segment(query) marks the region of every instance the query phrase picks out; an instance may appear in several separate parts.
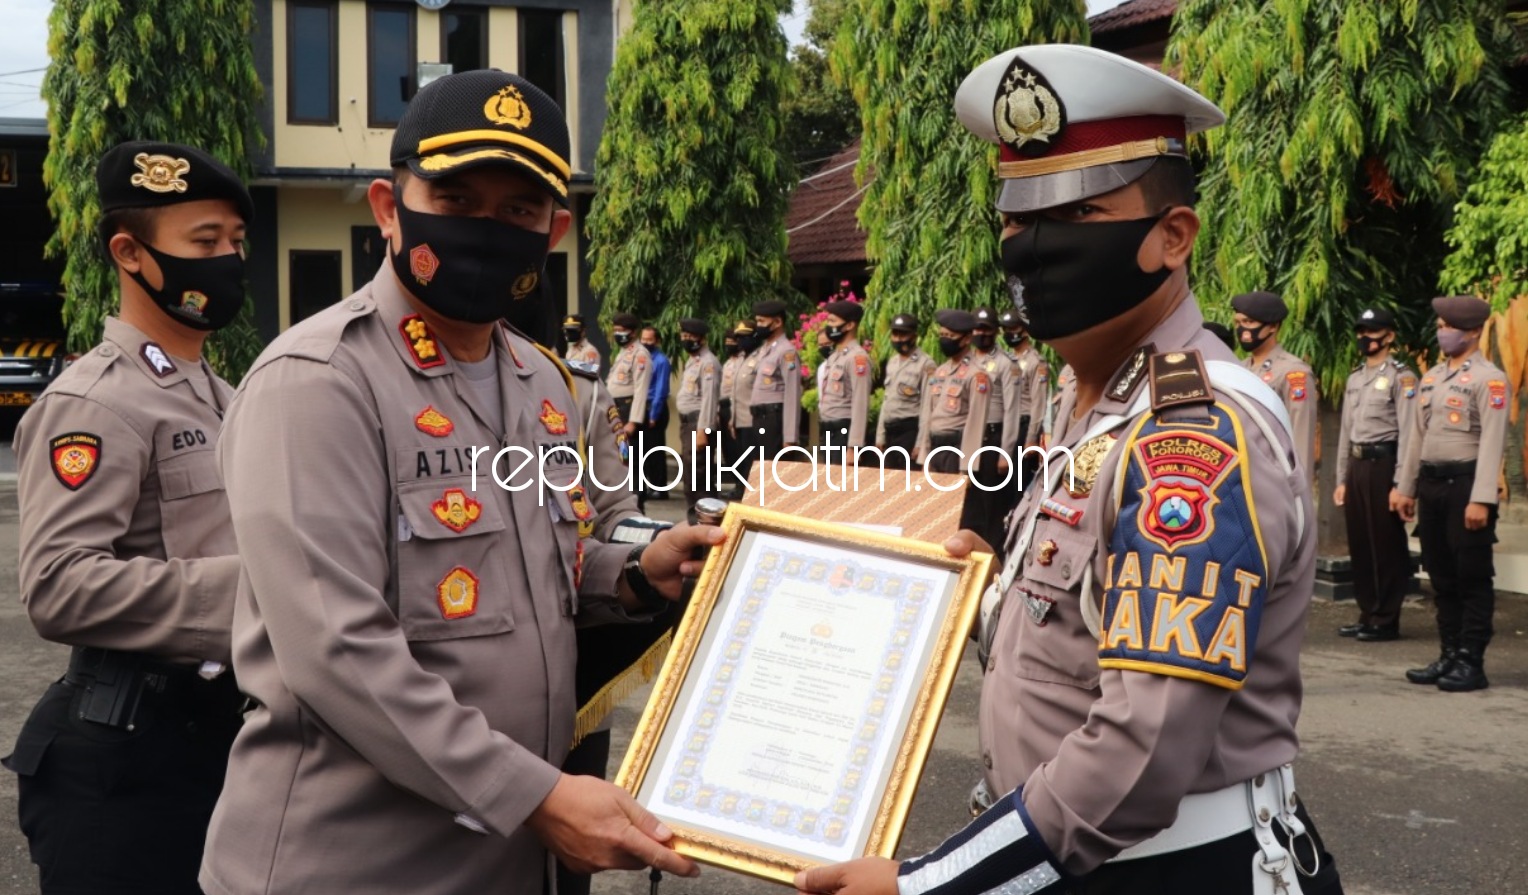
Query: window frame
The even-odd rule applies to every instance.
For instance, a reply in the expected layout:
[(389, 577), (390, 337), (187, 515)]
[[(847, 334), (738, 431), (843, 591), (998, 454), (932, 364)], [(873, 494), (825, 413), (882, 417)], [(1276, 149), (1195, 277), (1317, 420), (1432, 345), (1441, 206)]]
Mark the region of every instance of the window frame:
[(375, 80), (373, 43), (375, 15), (379, 10), (389, 12), (401, 12), (406, 14), (408, 23), (408, 60), (404, 70), (412, 85), (417, 76), (418, 60), (417, 32), (418, 28), (417, 7), (412, 3), (390, 2), (378, 2), (370, 0), (366, 5), (366, 27), (365, 34), (366, 62), (367, 128), (381, 130), (396, 129), (398, 121), (377, 119), (376, 114)]
[(517, 72), (528, 79), (527, 66), (527, 37), (529, 30), (526, 26), (527, 19), (540, 16), (555, 18), (557, 23), (558, 39), (556, 47), (557, 61), (557, 82), (555, 92), (541, 85), (537, 85), (566, 111), (568, 106), (567, 98), (568, 86), (568, 59), (565, 9), (522, 8), (517, 8)]
[[(466, 5), (453, 5), (439, 10), (439, 37), (440, 41), (439, 58), (441, 62), (450, 62), (448, 43), (449, 36), (445, 20), (448, 15), (458, 15), (464, 13), (475, 15), (481, 22), (478, 49), (481, 65), (477, 70), (491, 67), (489, 54), (491, 18), (489, 7), (484, 6)], [(453, 65), (453, 73), (459, 72)]]
[[(338, 60), (339, 49), (338, 32), (338, 3), (334, 0), (288, 0), (286, 11), (286, 82), (287, 124), (303, 126), (337, 126), (339, 109)], [(297, 79), (295, 72), (297, 55), (294, 51), (296, 44), (296, 12), (300, 9), (324, 10), (328, 15), (329, 41), (329, 116), (322, 118), (311, 118), (300, 116), (297, 111)]]

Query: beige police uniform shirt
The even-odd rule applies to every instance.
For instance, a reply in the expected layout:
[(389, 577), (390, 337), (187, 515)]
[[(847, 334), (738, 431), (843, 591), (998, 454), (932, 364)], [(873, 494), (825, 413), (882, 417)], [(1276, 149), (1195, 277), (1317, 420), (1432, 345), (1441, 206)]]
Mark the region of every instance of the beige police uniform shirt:
[[(736, 380), (745, 361), (744, 355), (738, 354), (729, 356), (726, 361), (722, 363), (721, 372), (720, 399), (727, 401), (735, 406)], [(734, 409), (734, 420), (736, 414)]]
[(970, 469), (969, 461), (982, 446), (985, 426), (991, 417), (990, 400), (994, 381), (973, 359), (969, 351), (958, 359), (944, 361), (927, 379), (923, 404), (920, 413), (916, 454), (920, 463), (927, 460), (933, 435), (960, 432), (960, 470)]
[(203, 361), (173, 358), (141, 332), (116, 317), (108, 317), (103, 342), (64, 371), (20, 420), (14, 440), (18, 469), (20, 595), (33, 625), (45, 639), (68, 644), (146, 653), (171, 662), (229, 661), (229, 636), (239, 564), (233, 528), (215, 458), (223, 412), (233, 392)]
[(225, 787), (209, 829), (200, 883), (209, 894), (541, 891), (549, 855), (523, 824), (555, 784), (570, 741), (574, 716), (574, 623), (621, 615), (614, 598), (628, 548), (582, 539), (578, 530), (595, 512), (579, 495), (531, 485), (515, 492), (498, 487), (486, 473), (502, 446), (521, 447), (498, 465), (509, 484), (567, 485), (575, 479), (580, 419), (561, 369), (523, 337), (497, 327), (493, 338), (501, 406), (487, 407), (404, 297), (390, 267), (384, 266), (370, 286), (279, 336), (250, 371), (228, 413), (220, 459), (243, 563), (234, 617), (234, 666), (243, 689), (258, 701), (233, 747)]
[(799, 423), (802, 387), (799, 355), (789, 338), (780, 334), (758, 349), (758, 363), (752, 387), (751, 400), (752, 405), (782, 404), (784, 408), (782, 412), (783, 442), (789, 444), (800, 444)]
[(1009, 412), (1014, 402), (1017, 389), (1014, 366), (1007, 354), (995, 347), (992, 351), (984, 354), (972, 349), (971, 360), (987, 374), (991, 382), (991, 392), (987, 419), (989, 424), (997, 424), (1001, 426), (999, 446), (1008, 448), (1017, 441), (1017, 417), (1011, 417)]
[(675, 403), (680, 414), (697, 413), (696, 430), (702, 432), (709, 430), (715, 434), (718, 423), (722, 373), (720, 364), (707, 347), (702, 346), (699, 352), (686, 358)]
[(1341, 415), (1337, 461), (1337, 481), (1340, 485), (1346, 481), (1353, 446), (1386, 442), (1395, 443), (1410, 436), (1418, 383), (1417, 375), (1399, 359), (1387, 358), (1382, 364), (1362, 364), (1350, 374), (1345, 386)]
[(928, 377), (934, 372), (936, 365), (921, 349), (915, 348), (905, 356), (894, 352), (888, 359), (882, 404), (877, 424), (876, 443), (882, 445), (886, 443), (886, 421), (919, 417), (922, 408), (924, 388)]
[(1250, 355), (1243, 360), (1243, 364), (1277, 392), (1284, 403), (1293, 427), (1298, 456), (1308, 475), (1314, 476), (1315, 430), (1319, 394), (1316, 380), (1311, 367), (1303, 360), (1287, 351), (1281, 346), (1276, 346), (1266, 359), (1258, 362)]
[(613, 397), (619, 399), (631, 399), (631, 405), (629, 422), (635, 422), (640, 426), (645, 422), (652, 370), (651, 357), (646, 348), (634, 337), (632, 341), (622, 348), (618, 353), (606, 381), (607, 388)]
[(600, 353), (586, 338), (577, 342), (568, 345), (564, 355), (564, 359), (593, 365), (596, 369), (600, 366), (601, 358)]
[(820, 369), (819, 416), (821, 420), (847, 420), (849, 424), (848, 435), (848, 446), (857, 447), (866, 445), (870, 397), (872, 389), (871, 359), (859, 342), (846, 339), (823, 363)]
[(1417, 407), (1411, 423), (1410, 437), (1404, 440), (1401, 463), (1397, 473), (1397, 488), (1406, 497), (1415, 497), (1421, 462), (1452, 462), (1473, 460), (1477, 463), (1469, 501), (1482, 504), (1497, 504), (1497, 484), (1503, 461), (1507, 424), (1513, 397), (1504, 373), (1477, 350), (1466, 358), (1457, 369), (1450, 369), (1447, 359), (1428, 370), (1418, 384)]
[(1043, 447), (1048, 447), (1054, 439), (1051, 430), (1057, 428), (1056, 423), (1057, 412), (1064, 396), (1073, 385), (1075, 376), (1071, 366), (1067, 363), (1056, 375), (1054, 388), (1050, 392), (1044, 411), (1038, 443)]
[[(1271, 445), (1241, 406), (1220, 393), (1212, 415), (1200, 405), (1156, 419), (1149, 411), (1095, 441), (1078, 442), (1105, 415), (1124, 414), (1146, 384), (1143, 374), (1113, 399), (1129, 361), (1095, 407), (1073, 419), (1075, 388), (1064, 392), (1055, 442), (1077, 456), (1075, 480), (1063, 474), (1047, 500), (1040, 477), (1025, 492), (1006, 539), (1012, 551), (1022, 521), (1040, 512), (1019, 573), (1005, 595), (980, 700), (980, 745), (991, 791), (1003, 794), (1022, 784), (1024, 804), (1040, 835), (1069, 872), (1081, 874), (1172, 824), (1184, 795), (1226, 788), (1294, 759), (1301, 692), (1298, 662), (1315, 570), (1315, 524), (1297, 534), (1296, 507), (1311, 521), (1310, 484), (1301, 471), (1286, 475), (1277, 455), (1293, 451), (1277, 422), (1262, 409), (1280, 442)], [(1234, 361), (1231, 351), (1205, 330), (1191, 296), (1141, 342), (1160, 351), (1193, 347), (1207, 360)], [(1090, 632), (1081, 614), (1083, 599), (1100, 606), (1101, 634)]]
[(1047, 361), (1034, 347), (1032, 341), (1027, 340), (1009, 357), (1014, 371), (1014, 396), (1008, 407), (1008, 426), (1004, 431), (1012, 431), (1019, 447), (1038, 444), (1044, 412), (1049, 400), (1049, 369)]
[(761, 350), (757, 348), (753, 351), (745, 354), (738, 369), (734, 386), (732, 408), (734, 429), (741, 435), (744, 429), (753, 425), (751, 409)]

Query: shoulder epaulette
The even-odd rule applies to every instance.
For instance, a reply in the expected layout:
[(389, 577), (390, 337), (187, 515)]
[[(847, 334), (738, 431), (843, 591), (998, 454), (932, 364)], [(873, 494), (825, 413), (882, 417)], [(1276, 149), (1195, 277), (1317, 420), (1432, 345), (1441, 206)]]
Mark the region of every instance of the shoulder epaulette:
[(1185, 349), (1178, 351), (1151, 354), (1148, 363), (1148, 376), (1152, 411), (1156, 413), (1176, 407), (1213, 404), (1215, 400), (1201, 354), (1197, 350)]

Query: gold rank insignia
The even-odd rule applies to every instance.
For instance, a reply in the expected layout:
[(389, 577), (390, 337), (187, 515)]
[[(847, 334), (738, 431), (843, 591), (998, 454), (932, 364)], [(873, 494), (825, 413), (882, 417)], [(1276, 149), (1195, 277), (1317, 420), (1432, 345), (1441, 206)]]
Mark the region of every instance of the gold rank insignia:
[(54, 438), (50, 442), (53, 472), (62, 485), (75, 492), (90, 479), (99, 467), (102, 444), (100, 436), (91, 433), (75, 432)]
[(140, 172), (132, 175), (130, 179), (131, 186), (144, 188), (156, 193), (185, 193), (189, 186), (182, 177), (190, 171), (191, 165), (187, 160), (160, 154), (138, 153), (133, 160)]
[(475, 614), (479, 587), (479, 579), (464, 567), (456, 566), (441, 581), (437, 587), (438, 602), (444, 618), (452, 620), (471, 616)]
[(529, 126), (532, 120), (531, 112), (520, 91), (515, 86), (505, 86), (488, 98), (483, 108), (484, 115), (491, 123), (523, 129)]
[(416, 427), (421, 431), (434, 437), (444, 437), (450, 434), (454, 429), (454, 423), (432, 406), (428, 406), (416, 416), (415, 421)]
[(432, 505), (432, 512), (436, 519), (447, 528), (459, 533), (464, 531), (480, 518), (482, 510), (480, 502), (466, 495), (463, 490), (453, 488), (445, 491), (442, 499), (435, 501)]
[(1001, 140), (1015, 151), (1028, 156), (1042, 155), (1051, 148), (1051, 138), (1059, 134), (1065, 124), (1065, 109), (1044, 77), (1029, 68), (1016, 56), (1002, 79), (995, 102), (994, 121), (996, 131)]
[(446, 361), (445, 357), (440, 353), (433, 335), (420, 315), (412, 314), (400, 321), (399, 328), (408, 349), (417, 366), (423, 370), (444, 365)]
[(1066, 489), (1073, 498), (1088, 497), (1105, 458), (1114, 444), (1116, 437), (1108, 433), (1094, 438), (1081, 446), (1073, 453), (1073, 468), (1066, 481)]
[(563, 435), (568, 433), (567, 423), (568, 419), (567, 415), (558, 410), (550, 401), (543, 399), (541, 413), (539, 418), (549, 433), (555, 435)]

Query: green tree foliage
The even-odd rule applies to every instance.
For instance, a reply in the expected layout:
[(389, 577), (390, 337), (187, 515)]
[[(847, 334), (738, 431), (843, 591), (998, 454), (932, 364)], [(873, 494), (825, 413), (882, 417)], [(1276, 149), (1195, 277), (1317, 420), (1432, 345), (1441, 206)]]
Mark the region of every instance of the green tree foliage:
[(869, 311), (864, 326), (883, 356), (889, 348), (880, 334), (895, 313), (912, 312), (926, 323), (926, 340), (932, 345), (932, 315), (937, 308), (1001, 306), (1008, 300), (1000, 265), (998, 219), (995, 212), (997, 147), (974, 137), (958, 122), (952, 106), (956, 90), (973, 68), (1004, 49), (1032, 43), (1087, 41), (1085, 2), (1076, 0), (849, 0), (851, 8), (835, 46), (833, 66), (847, 78), (861, 110), (862, 150), (857, 176), (867, 185), (858, 218), (867, 235), (866, 254), (874, 269), (866, 291)]
[(859, 135), (859, 110), (847, 84), (831, 70), (829, 61), (832, 45), (853, 0), (812, 0), (809, 19), (804, 30), (805, 43), (792, 49), (791, 65), (796, 81), (796, 91), (783, 105), (786, 147), (798, 164), (803, 167), (822, 161), (851, 143)]
[(714, 332), (725, 332), (737, 318), (751, 318), (751, 305), (760, 299), (793, 297), (783, 222), (796, 171), (783, 147), (780, 107), (790, 85), (785, 40), (778, 22), (790, 0), (636, 0), (632, 26), (619, 45), (608, 88), (609, 113), (596, 160), (597, 193), (588, 223), (593, 288), (603, 296), (603, 319), (618, 311), (629, 311), (670, 334), (685, 315), (708, 318)]
[[(71, 347), (80, 351), (100, 340), (104, 318), (115, 311), (118, 301), (116, 273), (94, 234), (100, 211), (94, 176), (97, 159), (116, 143), (138, 139), (171, 141), (195, 145), (219, 157), (246, 178), (251, 173), (246, 150), (261, 137), (256, 115), (262, 92), (252, 50), (253, 0), (135, 0), (56, 0), (49, 18), (49, 52), (52, 62), (44, 81), (51, 139), (43, 174), (51, 192), (48, 204), (58, 226), (47, 251), (65, 256), (65, 314)], [(237, 321), (208, 340), (208, 356), (220, 373), (237, 381), (262, 346), (253, 325), (249, 302)]]
[(1203, 305), (1224, 320), (1230, 296), (1257, 288), (1281, 292), (1292, 309), (1283, 340), (1314, 363), (1326, 395), (1336, 394), (1356, 356), (1351, 327), (1358, 310), (1373, 303), (1395, 306), (1414, 345), (1421, 342), (1445, 249), (1443, 237), (1453, 207), (1483, 145), (1503, 119), (1507, 89), (1500, 67), (1515, 51), (1499, 0), (1184, 0), (1178, 10), (1164, 65), (1227, 111), (1228, 123), (1202, 139), (1206, 168), (1201, 184), (1204, 225), (1196, 255), (1196, 285)]
[(1472, 293), (1487, 297), (1499, 311), (1514, 297), (1528, 295), (1528, 116), (1522, 116), (1496, 136), (1483, 158), (1463, 200), (1459, 204), (1446, 241), (1452, 250), (1446, 260), (1440, 280), (1442, 290), (1451, 294)]

